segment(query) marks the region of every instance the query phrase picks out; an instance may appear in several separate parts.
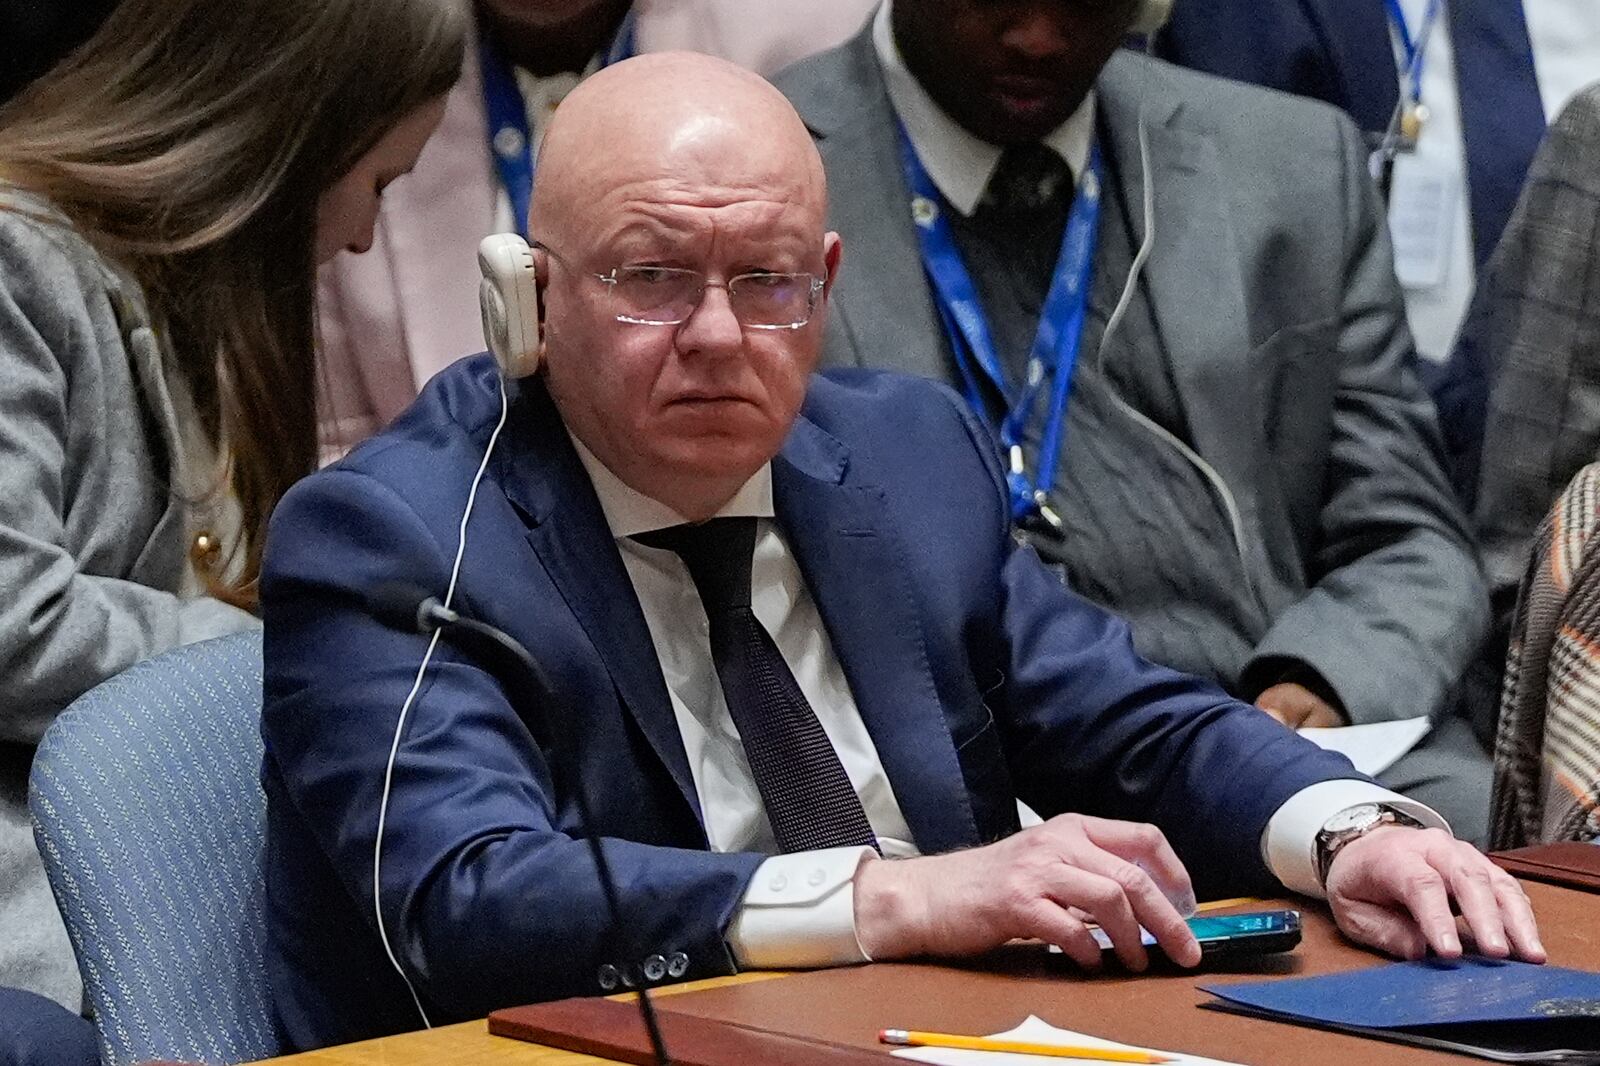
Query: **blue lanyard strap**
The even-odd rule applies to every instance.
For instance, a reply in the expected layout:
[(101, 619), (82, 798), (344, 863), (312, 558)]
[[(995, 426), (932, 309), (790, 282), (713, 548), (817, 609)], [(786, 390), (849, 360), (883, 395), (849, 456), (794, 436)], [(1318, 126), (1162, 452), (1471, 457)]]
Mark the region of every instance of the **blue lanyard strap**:
[(1424, 12), (1422, 23), (1415, 35), (1411, 33), (1399, 0), (1384, 0), (1388, 15), (1399, 39), (1405, 63), (1402, 75), (1405, 80), (1409, 103), (1416, 104), (1421, 98), (1425, 49), (1433, 28), (1440, 14), (1441, 0), (1429, 0)]
[[(527, 237), (535, 163), (533, 141), (525, 102), (511, 66), (493, 46), (486, 34), (480, 34), (479, 55), (490, 147), (499, 180), (510, 200), (518, 232)], [(601, 67), (608, 66), (631, 57), (636, 51), (635, 14), (630, 10), (601, 59)]]
[[(993, 430), (983, 386), (985, 378), (1010, 404), (996, 432), (1009, 464), (1008, 482), (1014, 521), (1041, 514), (1051, 517), (1045, 503), (1053, 485), (1065, 435), (1065, 419), (1086, 316), (1103, 187), (1103, 161), (1098, 141), (1092, 146), (1087, 167), (1080, 179), (1028, 361), (1025, 379), (1016, 390), (1008, 387), (977, 290), (961, 256), (939, 193), (901, 126), (899, 141), (923, 262), (942, 322), (950, 339), (970, 407)], [(1051, 399), (1033, 477), (1028, 474), (1021, 454), (1026, 429), (1048, 381)]]

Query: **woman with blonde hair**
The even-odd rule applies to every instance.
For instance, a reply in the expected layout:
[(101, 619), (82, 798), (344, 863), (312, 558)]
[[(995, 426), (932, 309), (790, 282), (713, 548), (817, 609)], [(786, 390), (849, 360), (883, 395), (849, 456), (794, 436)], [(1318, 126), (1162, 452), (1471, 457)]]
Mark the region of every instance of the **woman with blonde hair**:
[(136, 661), (177, 645), (254, 625), (256, 579), (268, 517), (283, 491), (317, 462), (314, 270), (339, 251), (366, 249), (383, 186), (409, 170), (443, 110), (443, 96), (460, 74), (466, 15), (457, 0), (278, 0), (232, 5), (209, 0), (123, 0), (102, 29), (62, 64), (0, 110), (0, 930), (0, 985), (20, 985), (77, 1006), (78, 977), (33, 848), (25, 802), (27, 769), (42, 731), (71, 699)]

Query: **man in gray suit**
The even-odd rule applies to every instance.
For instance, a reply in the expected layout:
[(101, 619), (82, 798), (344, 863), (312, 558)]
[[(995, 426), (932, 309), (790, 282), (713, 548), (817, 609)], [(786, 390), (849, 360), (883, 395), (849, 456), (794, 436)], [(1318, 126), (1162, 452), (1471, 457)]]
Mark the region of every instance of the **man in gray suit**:
[(983, 413), (1013, 465), (1014, 513), (1026, 534), (1079, 591), (1131, 618), (1144, 655), (1212, 678), (1292, 727), (1343, 725), (1432, 714), (1433, 733), (1379, 779), (1441, 810), (1465, 840), (1486, 837), (1489, 762), (1464, 722), (1444, 712), (1488, 619), (1485, 586), (1464, 519), (1441, 470), (1433, 410), (1409, 369), (1413, 351), (1381, 212), (1358, 131), (1335, 109), (1179, 70), (1118, 48), (1130, 29), (1158, 20), (1163, 0), (888, 0), (862, 35), (777, 77), (817, 138), (832, 189), (831, 224), (857, 249), (836, 290), (825, 358), (836, 365), (887, 366), (949, 380)]

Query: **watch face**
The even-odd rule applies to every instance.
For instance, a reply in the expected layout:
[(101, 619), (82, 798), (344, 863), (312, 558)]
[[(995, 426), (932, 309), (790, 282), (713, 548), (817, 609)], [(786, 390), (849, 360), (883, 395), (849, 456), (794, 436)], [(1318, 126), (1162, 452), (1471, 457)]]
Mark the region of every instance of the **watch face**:
[(1381, 817), (1382, 809), (1375, 803), (1366, 803), (1349, 808), (1336, 814), (1324, 824), (1324, 833), (1340, 833), (1369, 827)]

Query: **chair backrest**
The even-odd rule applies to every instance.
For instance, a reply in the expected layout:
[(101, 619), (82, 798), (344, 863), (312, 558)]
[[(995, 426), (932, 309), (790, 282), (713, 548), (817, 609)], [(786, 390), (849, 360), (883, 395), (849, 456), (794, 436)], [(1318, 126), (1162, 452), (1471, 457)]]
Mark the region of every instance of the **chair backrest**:
[(161, 1060), (233, 1064), (280, 1054), (266, 982), (263, 859), (266, 802), (260, 784), (261, 634), (242, 633), (184, 647), (135, 666), (77, 699), (50, 727), (41, 743), (30, 781), (30, 805), (44, 865), (65, 919), (100, 1033), (103, 1061), (110, 1066)]

